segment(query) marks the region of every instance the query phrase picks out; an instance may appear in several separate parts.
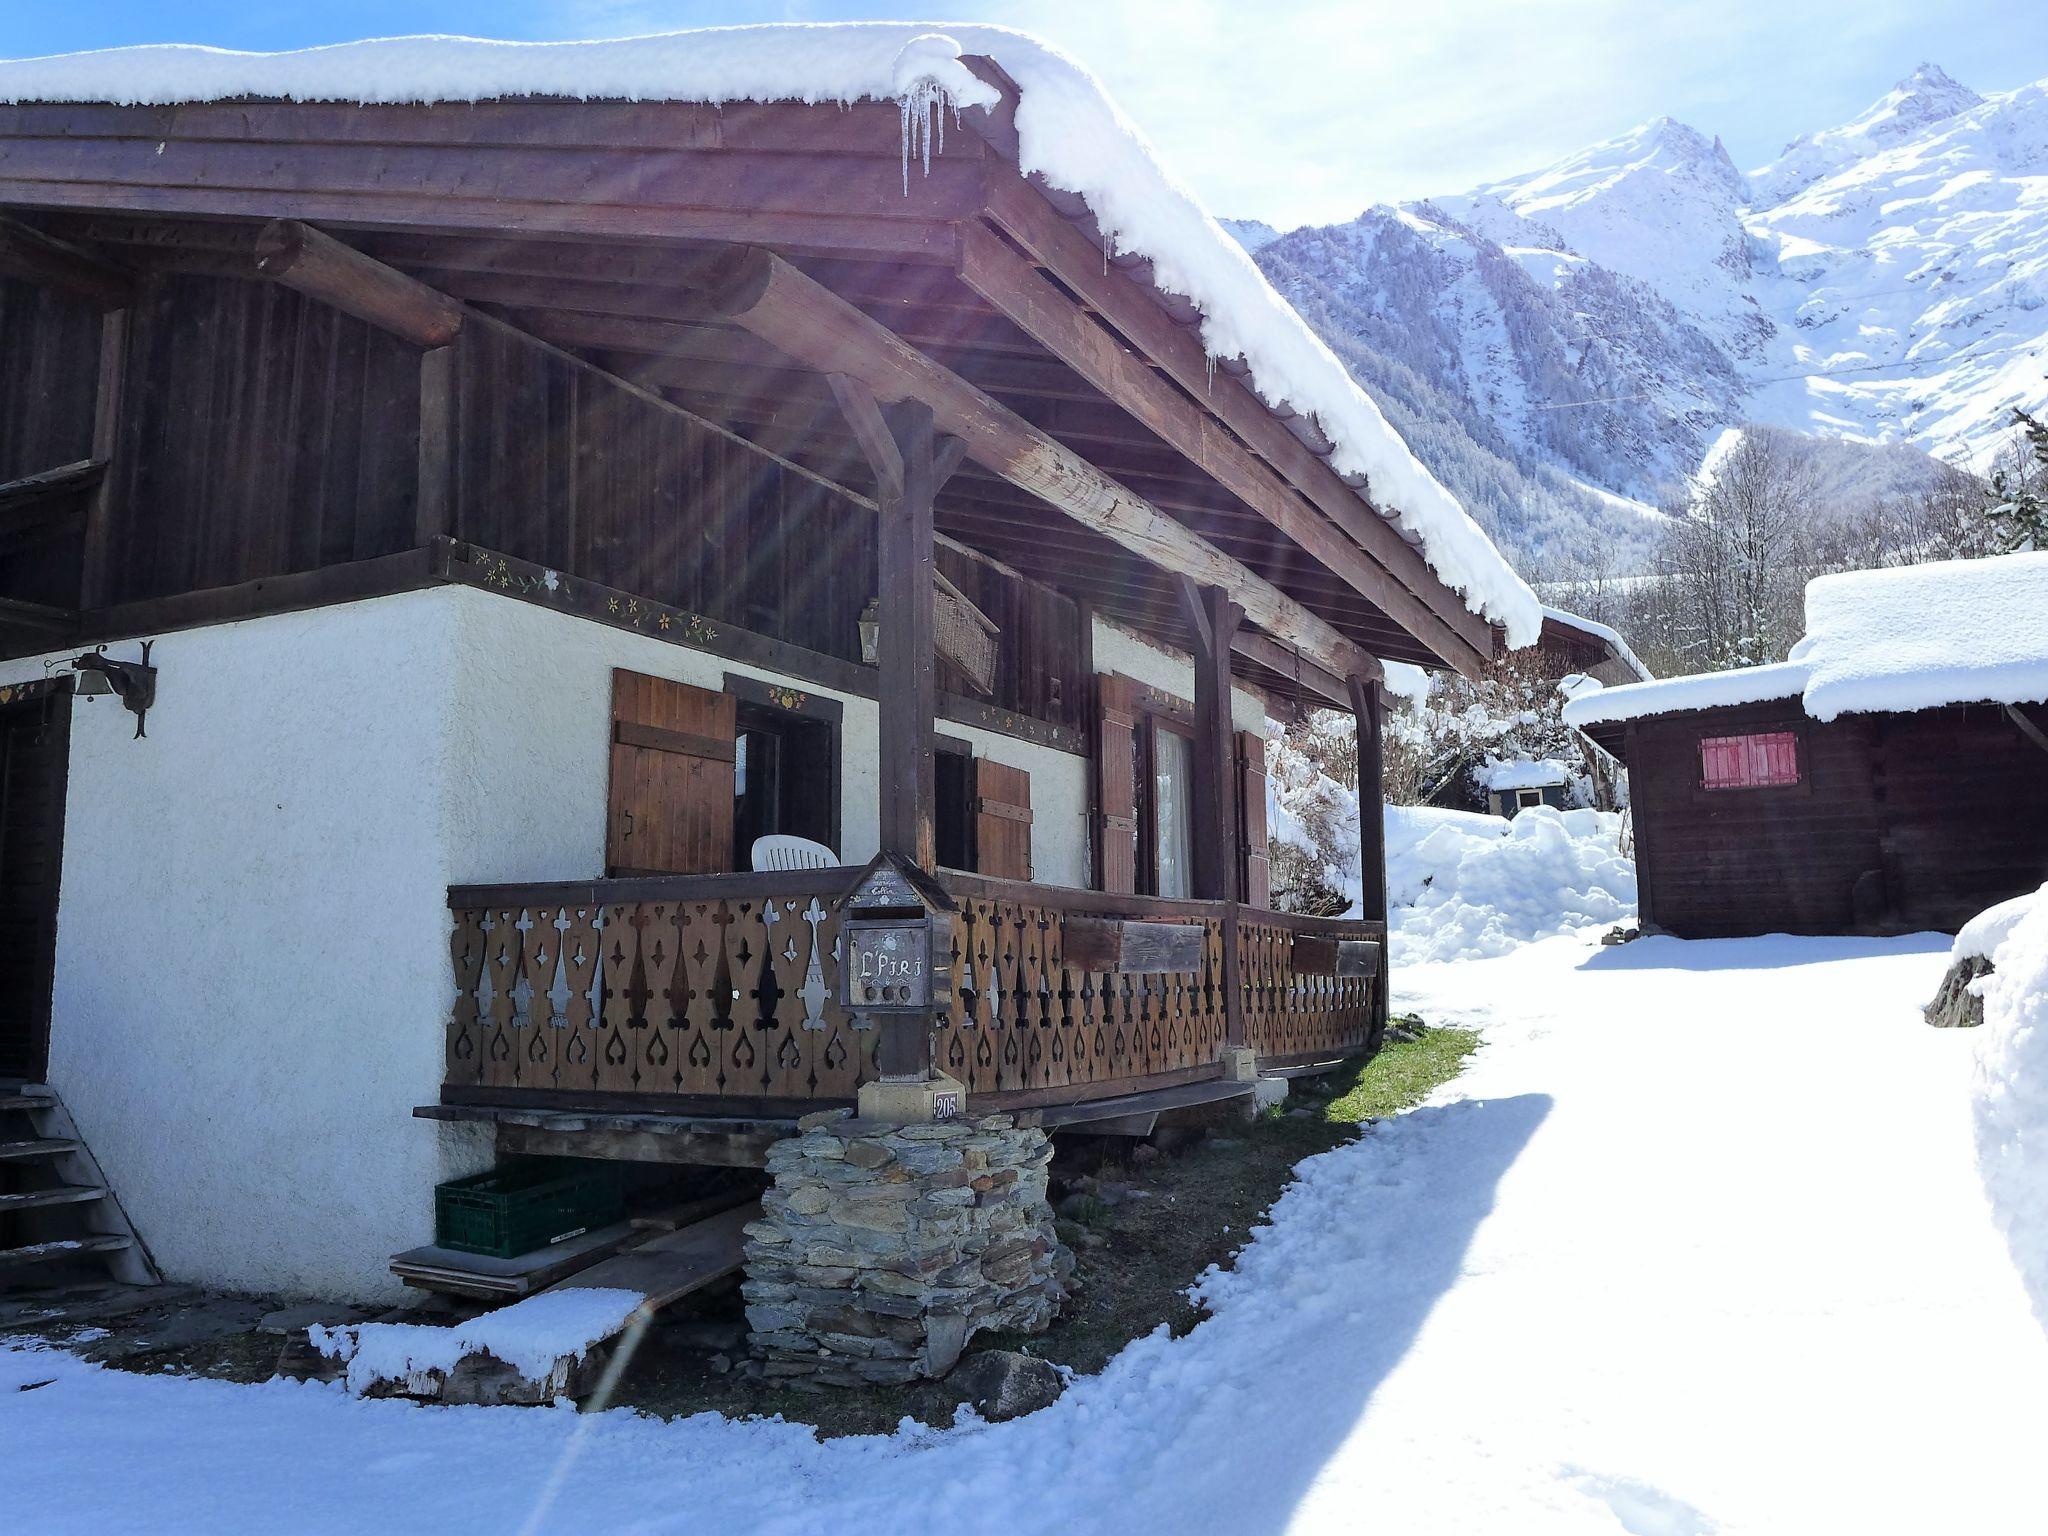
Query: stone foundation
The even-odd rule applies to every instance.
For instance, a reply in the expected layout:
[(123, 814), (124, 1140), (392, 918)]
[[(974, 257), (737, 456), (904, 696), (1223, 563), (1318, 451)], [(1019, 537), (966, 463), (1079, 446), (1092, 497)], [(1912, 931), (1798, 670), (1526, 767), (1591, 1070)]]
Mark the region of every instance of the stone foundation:
[(1063, 1298), (1074, 1260), (1054, 1235), (1045, 1171), (1052, 1149), (1042, 1129), (1018, 1126), (1009, 1114), (904, 1126), (836, 1113), (799, 1121), (800, 1135), (775, 1144), (766, 1163), (774, 1185), (764, 1198), (762, 1219), (748, 1225), (744, 1293), (758, 1370), (770, 1377), (827, 1385), (899, 1383), (946, 1374), (972, 1335), (983, 1330), (1031, 1332), (1048, 1326)]

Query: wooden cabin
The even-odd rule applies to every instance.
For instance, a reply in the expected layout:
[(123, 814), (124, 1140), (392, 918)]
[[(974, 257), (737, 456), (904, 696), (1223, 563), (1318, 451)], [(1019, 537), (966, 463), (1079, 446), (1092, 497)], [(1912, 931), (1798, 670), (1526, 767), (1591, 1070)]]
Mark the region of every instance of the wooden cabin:
[(1807, 589), (1808, 636), (1788, 663), (1584, 693), (1566, 707), (1566, 719), (1628, 766), (1642, 917), (1644, 929), (1697, 939), (1769, 933), (1879, 934), (1956, 929), (1986, 907), (2038, 887), (2048, 875), (2048, 554), (1822, 577)]
[[(1165, 289), (1137, 244), (1106, 246), (1087, 200), (1020, 171), (1019, 87), (993, 59), (965, 60), (993, 107), (890, 93), (822, 103), (542, 97), (373, 106), (265, 95), (114, 106), (1, 68), (0, 377), (0, 876), (10, 941), (0, 980), (0, 1072), (59, 1090), (166, 1273), (217, 1284), (346, 1296), (388, 1291), (385, 1256), (424, 1240), (433, 1185), (513, 1150), (758, 1164), (762, 1140), (874, 1079), (953, 1078), (975, 1106), (1098, 1124), (1247, 1090), (1231, 1052), (1286, 1071), (1374, 1049), (1387, 1012), (1383, 904), (1342, 922), (1269, 910), (1263, 764), (1267, 723), (1312, 706), (1356, 711), (1375, 773), (1381, 658), (1475, 672), (1503, 643), (1493, 615), (1436, 575), (1428, 518), (1383, 498), (1308, 410), (1266, 404), (1251, 364), (1207, 355), (1198, 305)], [(946, 898), (948, 1005), (872, 1027), (842, 1002), (842, 902), (859, 867), (881, 853), (925, 873)], [(1535, 604), (1469, 525), (1442, 528), (1464, 565)], [(756, 868), (762, 838), (817, 845), (815, 866)], [(911, 112), (945, 118), (926, 165), (906, 147)]]
[(1653, 675), (1618, 632), (1611, 627), (1556, 608), (1544, 608), (1541, 629), (1533, 654), (1546, 675), (1558, 678), (1574, 675), (1591, 677), (1606, 687), (1653, 680)]

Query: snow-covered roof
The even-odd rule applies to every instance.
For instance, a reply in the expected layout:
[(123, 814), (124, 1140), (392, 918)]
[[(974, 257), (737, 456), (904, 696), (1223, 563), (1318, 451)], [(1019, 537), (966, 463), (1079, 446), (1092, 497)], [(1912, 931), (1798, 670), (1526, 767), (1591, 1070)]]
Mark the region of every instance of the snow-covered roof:
[(1491, 760), (1479, 771), (1486, 789), (1491, 792), (1559, 786), (1569, 783), (1572, 771), (1560, 760), (1522, 758), (1510, 760)]
[(1654, 680), (1654, 675), (1640, 660), (1617, 631), (1606, 625), (1564, 610), (1545, 605), (1542, 610), (1543, 618), (1583, 632), (1608, 643), (1617, 658), (1632, 670), (1643, 681)]
[(1242, 358), (1256, 393), (1269, 404), (1312, 417), (1335, 448), (1330, 462), (1341, 475), (1366, 477), (1373, 504), (1473, 611), (1505, 627), (1510, 646), (1534, 644), (1542, 621), (1536, 597), (1453, 496), (1424, 468), (1339, 360), (1271, 286), (1248, 254), (1163, 167), (1147, 140), (1083, 66), (1027, 34), (1002, 27), (903, 23), (835, 23), (730, 27), (606, 41), (523, 43), (436, 36), (373, 40), (267, 55), (179, 45), (142, 46), (0, 63), (0, 100), (168, 104), (245, 97), (372, 103), (425, 103), (527, 96), (699, 102), (900, 102), (922, 106), (941, 99), (958, 112), (993, 107), (998, 94), (960, 62), (962, 54), (991, 56), (1018, 83), (1019, 168), (1081, 197), (1114, 251), (1149, 259), (1157, 286), (1194, 304), (1205, 349), (1219, 363)]
[(1807, 715), (1824, 723), (1847, 713), (1903, 712), (1976, 702), (2013, 704), (2048, 702), (2048, 551), (1821, 576), (1806, 589), (1807, 633), (1784, 663), (1603, 689), (1567, 701), (1562, 717), (1573, 726), (1618, 722), (1653, 715), (1799, 697)]
[(1582, 692), (1565, 703), (1561, 713), (1565, 723), (1575, 726), (1624, 721), (1647, 716), (1799, 697), (1806, 683), (1807, 671), (1803, 665), (1783, 663), (1768, 666), (1677, 677)]

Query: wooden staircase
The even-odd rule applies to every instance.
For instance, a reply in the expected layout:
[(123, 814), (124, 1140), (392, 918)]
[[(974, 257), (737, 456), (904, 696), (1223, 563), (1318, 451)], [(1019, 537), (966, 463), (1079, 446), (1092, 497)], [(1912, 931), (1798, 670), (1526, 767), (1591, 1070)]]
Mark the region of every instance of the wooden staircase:
[(0, 1082), (0, 1290), (49, 1287), (110, 1280), (127, 1285), (157, 1285), (160, 1277), (56, 1092), (40, 1084)]

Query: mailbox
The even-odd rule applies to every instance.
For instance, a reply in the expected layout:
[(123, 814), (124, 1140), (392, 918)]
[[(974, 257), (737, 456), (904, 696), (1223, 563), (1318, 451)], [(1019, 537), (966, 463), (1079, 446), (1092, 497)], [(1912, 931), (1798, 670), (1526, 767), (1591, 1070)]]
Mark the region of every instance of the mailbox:
[(952, 1001), (951, 957), (952, 905), (941, 889), (885, 858), (866, 869), (847, 897), (842, 933), (841, 1002), (853, 1013), (872, 1016), (930, 1014), (948, 1008)]

